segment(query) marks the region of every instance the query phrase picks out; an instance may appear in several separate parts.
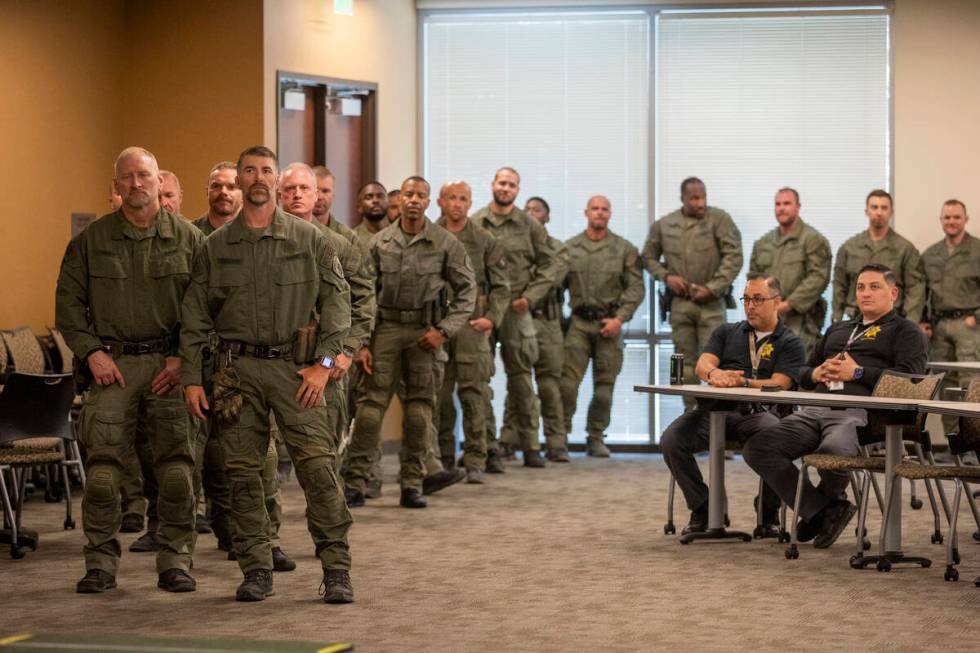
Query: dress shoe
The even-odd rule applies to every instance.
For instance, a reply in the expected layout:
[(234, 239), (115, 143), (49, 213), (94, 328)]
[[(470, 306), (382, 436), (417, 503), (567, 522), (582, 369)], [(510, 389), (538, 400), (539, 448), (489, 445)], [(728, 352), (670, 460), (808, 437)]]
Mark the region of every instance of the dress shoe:
[(423, 488), (422, 493), (425, 495), (430, 495), (466, 479), (466, 473), (464, 469), (454, 468), (450, 469), (445, 469), (425, 477), (423, 480)]
[(399, 502), (402, 507), (411, 508), (425, 508), (427, 505), (427, 501), (417, 489), (413, 488), (406, 488), (401, 490), (400, 502)]
[(587, 455), (599, 458), (610, 458), (610, 451), (606, 445), (604, 444), (602, 440), (598, 439), (589, 438), (587, 444)]
[(120, 528), (120, 532), (125, 533), (138, 533), (143, 531), (144, 527), (144, 516), (137, 513), (128, 513), (123, 515)]
[(539, 451), (535, 450), (525, 450), (523, 453), (523, 466), (531, 468), (544, 468), (546, 465), (544, 458), (542, 458)]
[(159, 574), (158, 584), (158, 588), (174, 593), (191, 592), (196, 591), (196, 581), (185, 571), (181, 569), (173, 568), (165, 571)]
[(808, 542), (813, 540), (821, 531), (823, 523), (820, 512), (809, 520), (800, 520), (797, 526), (797, 540), (800, 542)]
[(159, 551), (160, 547), (154, 533), (148, 531), (132, 542), (129, 548), (129, 552), (154, 552)]
[(273, 547), (272, 550), (273, 570), (279, 572), (288, 572), (296, 569), (296, 563), (285, 554), (281, 547)]
[(341, 604), (352, 603), (354, 600), (354, 594), (349, 572), (345, 570), (329, 570), (324, 570), (324, 576), (321, 587), (321, 594), (323, 602), (329, 604)]
[(692, 511), (689, 522), (682, 530), (682, 536), (691, 533), (703, 533), (707, 529), (708, 519), (708, 508), (706, 504), (696, 510)]
[(271, 570), (263, 569), (257, 569), (246, 572), (244, 576), (244, 580), (236, 590), (236, 601), (252, 602), (257, 601), (261, 601), (274, 594), (273, 585), (273, 574)]
[(102, 593), (116, 588), (117, 586), (114, 576), (100, 569), (90, 569), (82, 579), (76, 584), (76, 593)]
[(382, 487), (383, 483), (381, 479), (371, 479), (366, 484), (364, 495), (365, 499), (376, 499), (382, 497)]
[(814, 548), (829, 548), (838, 538), (858, 509), (847, 500), (835, 500), (822, 510), (822, 527), (814, 539)]
[(348, 508), (353, 508), (365, 506), (365, 493), (350, 487), (345, 487), (344, 494)]
[(485, 472), (492, 474), (501, 474), (505, 473), (505, 470), (502, 459), (496, 449), (490, 449), (487, 453), (487, 458), (485, 466)]
[(566, 448), (562, 447), (563, 448), (551, 448), (547, 449), (546, 456), (547, 460), (551, 462), (562, 463), (569, 463), (571, 462), (569, 454)]
[(466, 484), (484, 484), (483, 472), (481, 470), (474, 468), (466, 470)]

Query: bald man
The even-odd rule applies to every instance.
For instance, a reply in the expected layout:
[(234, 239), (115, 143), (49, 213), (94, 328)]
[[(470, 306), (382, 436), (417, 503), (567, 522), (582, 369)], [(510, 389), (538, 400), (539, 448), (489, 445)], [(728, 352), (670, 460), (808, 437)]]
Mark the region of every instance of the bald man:
[(642, 266), (637, 248), (623, 238), (609, 231), (607, 226), (611, 216), (611, 204), (606, 197), (598, 195), (589, 198), (585, 211), (587, 226), (585, 231), (566, 242), (570, 255), (570, 263), (565, 285), (569, 292), (572, 315), (565, 341), (564, 362), (561, 385), (566, 433), (571, 432), (580, 384), (591, 359), (594, 388), (586, 423), (588, 455), (607, 458), (610, 452), (604, 443), (605, 431), (609, 426), (614, 385), (623, 363), (623, 325), (629, 321), (644, 297)]
[(81, 439), (88, 451), (86, 484), (82, 510), (86, 539), (85, 554), (86, 574), (75, 587), (78, 593), (101, 593), (115, 588), (121, 548), (117, 536), (120, 525), (120, 478), (139, 425), (145, 429), (152, 449), (155, 475), (159, 481), (157, 551), (158, 587), (171, 592), (193, 591), (197, 586), (189, 572), (194, 545), (193, 432), (181, 398), (181, 360), (177, 355), (181, 300), (190, 282), (191, 263), (202, 246), (203, 236), (198, 230), (160, 205), (161, 174), (155, 156), (141, 147), (123, 149), (115, 163), (114, 185), (123, 202), (119, 209), (100, 218), (70, 242), (63, 260), (56, 290), (56, 323), (79, 361), (83, 361), (93, 381), (81, 418)]
[(175, 215), (181, 215), (182, 202), (183, 198), (182, 189), (180, 182), (176, 175), (172, 172), (167, 170), (160, 170), (161, 181), (160, 190), (160, 205)]

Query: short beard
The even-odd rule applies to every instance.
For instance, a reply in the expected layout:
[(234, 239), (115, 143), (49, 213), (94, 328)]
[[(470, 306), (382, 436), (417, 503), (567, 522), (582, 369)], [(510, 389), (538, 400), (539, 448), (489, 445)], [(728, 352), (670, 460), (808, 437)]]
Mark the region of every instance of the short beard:
[(516, 195), (514, 198), (507, 200), (503, 200), (499, 194), (495, 192), (493, 195), (494, 201), (498, 206), (502, 207), (506, 207), (511, 206), (516, 198)]
[(129, 207), (135, 209), (143, 209), (151, 203), (151, 198), (149, 194), (144, 191), (133, 191), (125, 198), (124, 203)]

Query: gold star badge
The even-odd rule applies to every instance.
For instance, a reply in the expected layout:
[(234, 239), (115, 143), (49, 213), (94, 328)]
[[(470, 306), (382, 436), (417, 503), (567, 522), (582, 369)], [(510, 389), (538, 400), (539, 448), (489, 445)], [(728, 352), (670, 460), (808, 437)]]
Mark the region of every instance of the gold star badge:
[(881, 331), (881, 327), (876, 325), (868, 329), (864, 334), (863, 338), (869, 340), (874, 340), (878, 335)]
[(770, 360), (774, 351), (774, 347), (771, 343), (767, 343), (763, 345), (760, 351), (760, 359), (765, 360)]

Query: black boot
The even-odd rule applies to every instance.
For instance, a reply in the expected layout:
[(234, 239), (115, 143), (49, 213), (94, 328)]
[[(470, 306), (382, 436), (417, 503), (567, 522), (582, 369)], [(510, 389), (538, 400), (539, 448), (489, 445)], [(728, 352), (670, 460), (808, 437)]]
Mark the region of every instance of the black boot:
[(329, 604), (341, 604), (352, 603), (354, 600), (354, 594), (349, 572), (345, 570), (324, 570), (324, 576), (320, 592), (323, 602)]
[(288, 572), (296, 569), (296, 563), (285, 554), (281, 547), (274, 547), (272, 550), (273, 570), (279, 572)]
[(345, 487), (344, 494), (348, 508), (353, 508), (365, 506), (365, 496), (363, 492), (350, 487)]
[(252, 602), (257, 601), (261, 601), (274, 594), (273, 585), (273, 575), (271, 570), (265, 569), (257, 569), (246, 572), (243, 581), (236, 591), (236, 601)]
[(184, 570), (173, 568), (165, 571), (159, 574), (158, 583), (158, 587), (167, 591), (176, 593), (187, 592), (192, 592), (196, 590), (196, 581)]
[(401, 490), (400, 504), (402, 507), (411, 508), (425, 508), (427, 505), (427, 501), (417, 489), (413, 488), (406, 488)]
[(539, 451), (535, 450), (525, 450), (523, 453), (524, 465), (525, 467), (536, 468), (543, 468), (546, 464), (544, 458), (542, 458)]
[(457, 483), (458, 483), (466, 478), (466, 474), (464, 469), (454, 467), (451, 469), (445, 469), (437, 473), (426, 476), (423, 480), (423, 495), (430, 495)]
[(117, 586), (114, 576), (100, 569), (90, 569), (82, 579), (76, 584), (76, 593), (102, 593), (116, 588)]
[(506, 472), (501, 457), (496, 449), (490, 449), (487, 453), (487, 459), (485, 465), (485, 472), (493, 474), (502, 474)]

